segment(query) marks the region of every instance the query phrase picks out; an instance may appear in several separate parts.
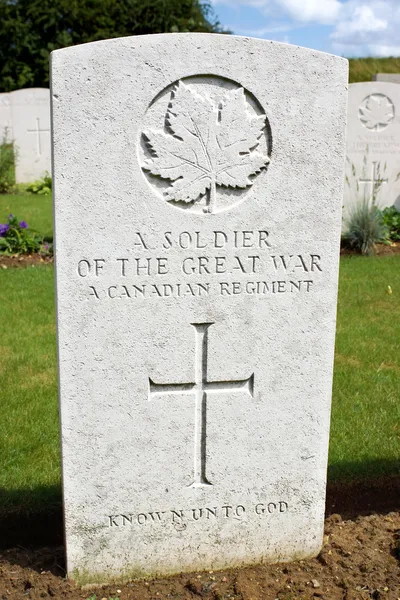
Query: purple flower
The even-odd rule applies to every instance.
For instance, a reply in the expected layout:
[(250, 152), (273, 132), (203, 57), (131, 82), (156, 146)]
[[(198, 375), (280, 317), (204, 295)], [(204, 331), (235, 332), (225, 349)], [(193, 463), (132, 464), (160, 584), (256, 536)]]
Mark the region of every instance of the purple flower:
[(14, 215), (10, 213), (8, 218), (10, 219), (8, 220), (12, 220), (14, 217)]
[(10, 228), (8, 224), (0, 224), (0, 237), (4, 237), (5, 235), (9, 229)]
[(28, 228), (28, 224), (24, 220), (20, 222), (19, 223), (19, 227), (23, 229), (27, 229)]

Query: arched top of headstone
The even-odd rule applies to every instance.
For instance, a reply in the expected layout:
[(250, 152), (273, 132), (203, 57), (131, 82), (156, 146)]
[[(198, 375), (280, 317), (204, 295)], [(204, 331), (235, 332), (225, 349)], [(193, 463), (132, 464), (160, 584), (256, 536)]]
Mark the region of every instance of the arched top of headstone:
[(49, 88), (21, 88), (21, 89), (10, 92), (10, 100), (11, 104), (18, 106), (27, 105), (32, 105), (49, 104), (50, 96), (50, 92)]

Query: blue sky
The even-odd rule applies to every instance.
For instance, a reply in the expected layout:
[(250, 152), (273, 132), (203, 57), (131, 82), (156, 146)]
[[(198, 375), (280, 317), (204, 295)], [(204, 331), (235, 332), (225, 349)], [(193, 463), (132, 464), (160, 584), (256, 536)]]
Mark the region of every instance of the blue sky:
[(377, 56), (400, 56), (400, 0), (212, 0), (214, 10), (222, 25), (236, 34), (275, 40), (312, 48), (348, 57)]

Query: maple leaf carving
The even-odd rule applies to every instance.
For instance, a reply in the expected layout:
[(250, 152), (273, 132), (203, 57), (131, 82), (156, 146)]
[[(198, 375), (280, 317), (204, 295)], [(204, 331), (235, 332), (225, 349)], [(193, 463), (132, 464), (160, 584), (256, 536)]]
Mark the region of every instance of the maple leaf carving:
[(369, 97), (365, 107), (360, 107), (361, 119), (367, 128), (373, 129), (379, 125), (388, 125), (393, 117), (393, 108), (387, 97), (383, 96), (373, 95)]
[(167, 201), (194, 202), (208, 192), (207, 212), (214, 212), (216, 199), (216, 186), (224, 186), (234, 188), (246, 188), (254, 183), (250, 177), (256, 174), (269, 163), (267, 154), (258, 150), (259, 143), (265, 127), (265, 115), (255, 115), (249, 111), (243, 87), (228, 91), (219, 106), (206, 97), (192, 90), (181, 81), (171, 95), (171, 100), (166, 113), (166, 130), (145, 130), (144, 139), (150, 156), (145, 161), (143, 168), (152, 174), (172, 182), (164, 194)]

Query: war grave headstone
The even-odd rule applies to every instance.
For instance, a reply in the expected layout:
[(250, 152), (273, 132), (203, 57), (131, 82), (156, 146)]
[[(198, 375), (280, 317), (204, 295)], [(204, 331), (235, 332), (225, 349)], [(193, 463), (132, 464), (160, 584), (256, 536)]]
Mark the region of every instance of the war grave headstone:
[(398, 73), (379, 73), (373, 76), (373, 81), (387, 82), (396, 83), (400, 83), (400, 74)]
[(0, 143), (5, 139), (9, 142), (12, 138), (12, 121), (11, 117), (10, 96), (8, 93), (2, 93), (0, 96)]
[(350, 84), (349, 89), (347, 139), (346, 180), (344, 195), (344, 227), (347, 218), (356, 204), (362, 202), (375, 202), (379, 208), (393, 205), (400, 209), (400, 87), (396, 83), (373, 82)]
[(51, 170), (50, 116), (50, 90), (43, 88), (31, 88), (18, 90), (10, 93), (11, 112), (13, 128), (13, 137), (17, 149), (16, 178), (17, 183), (25, 183), (38, 179), (47, 171)]
[(322, 543), (334, 343), (342, 195), (344, 179), (347, 61), (331, 55), (264, 40), (205, 34), (169, 34), (118, 39), (58, 50), (52, 54), (52, 95), (59, 362), (65, 519), (68, 573), (82, 583), (203, 569), (215, 569), (267, 561), (286, 561), (318, 554)]

